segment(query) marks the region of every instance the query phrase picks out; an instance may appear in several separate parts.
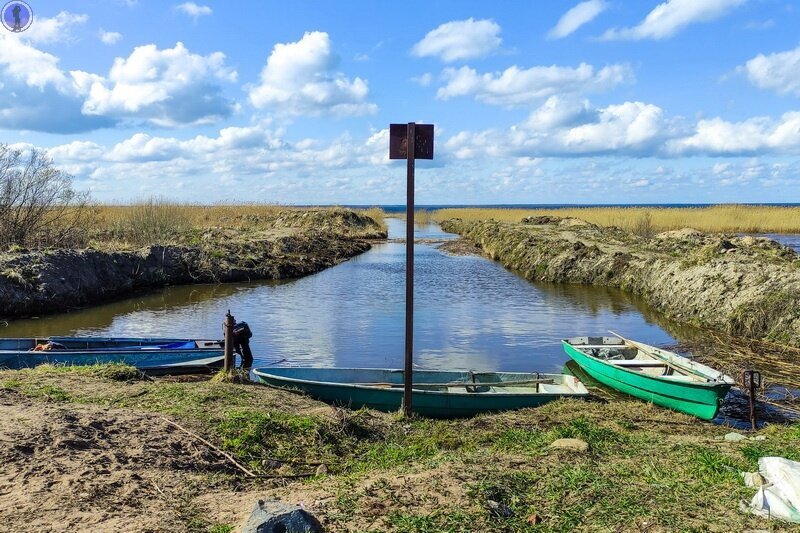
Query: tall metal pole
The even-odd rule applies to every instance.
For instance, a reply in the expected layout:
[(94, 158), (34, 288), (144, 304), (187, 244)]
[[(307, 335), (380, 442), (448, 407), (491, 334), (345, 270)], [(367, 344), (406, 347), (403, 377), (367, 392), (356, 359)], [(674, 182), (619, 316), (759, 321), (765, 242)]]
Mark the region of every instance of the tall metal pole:
[(413, 320), (414, 254), (414, 184), (415, 162), (415, 122), (409, 122), (407, 128), (407, 217), (406, 240), (406, 292), (405, 301), (406, 305), (405, 318), (405, 354), (404, 377), (404, 395), (403, 402), (405, 417), (411, 417), (413, 412), (412, 405), (413, 359)]

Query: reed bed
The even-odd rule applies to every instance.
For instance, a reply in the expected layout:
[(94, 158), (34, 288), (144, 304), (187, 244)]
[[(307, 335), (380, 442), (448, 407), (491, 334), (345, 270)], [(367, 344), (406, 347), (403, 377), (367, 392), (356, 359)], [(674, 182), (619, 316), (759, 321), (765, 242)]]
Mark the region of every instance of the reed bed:
[(614, 226), (639, 233), (643, 231), (665, 231), (689, 227), (706, 232), (764, 233), (800, 233), (800, 207), (732, 205), (716, 205), (708, 207), (671, 208), (667, 207), (590, 207), (523, 209), (467, 208), (450, 208), (438, 210), (433, 213), (433, 218), (438, 221), (455, 218), (471, 221), (492, 219), (507, 222), (519, 222), (523, 217), (544, 215), (579, 218), (598, 225), (607, 227)]

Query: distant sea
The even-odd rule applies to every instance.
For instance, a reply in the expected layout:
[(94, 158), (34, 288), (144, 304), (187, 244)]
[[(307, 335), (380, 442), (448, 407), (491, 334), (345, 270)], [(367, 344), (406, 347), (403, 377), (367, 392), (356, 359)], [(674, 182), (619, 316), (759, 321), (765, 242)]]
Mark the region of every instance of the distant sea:
[[(416, 205), (415, 209), (435, 210), (449, 208), (483, 208), (506, 209), (547, 209), (570, 208), (615, 207), (641, 207), (664, 208), (702, 208), (720, 204), (707, 203), (703, 204), (695, 203), (665, 203), (663, 204), (465, 204), (447, 205), (443, 204), (425, 205)], [(748, 203), (737, 205), (757, 206), (800, 207), (800, 203)], [(407, 206), (403, 205), (376, 205), (388, 213), (400, 213), (405, 212)], [(354, 205), (344, 205), (349, 208), (364, 208), (375, 207), (375, 205)]]

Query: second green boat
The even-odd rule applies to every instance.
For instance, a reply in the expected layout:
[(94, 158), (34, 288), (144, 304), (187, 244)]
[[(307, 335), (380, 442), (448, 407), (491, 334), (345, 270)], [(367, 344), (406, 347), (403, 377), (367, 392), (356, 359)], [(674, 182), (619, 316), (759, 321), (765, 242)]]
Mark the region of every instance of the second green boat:
[(671, 352), (619, 337), (578, 337), (562, 341), (565, 352), (590, 376), (605, 385), (660, 406), (683, 412), (708, 420), (715, 417), (726, 395), (734, 383), (733, 378), (711, 368)]

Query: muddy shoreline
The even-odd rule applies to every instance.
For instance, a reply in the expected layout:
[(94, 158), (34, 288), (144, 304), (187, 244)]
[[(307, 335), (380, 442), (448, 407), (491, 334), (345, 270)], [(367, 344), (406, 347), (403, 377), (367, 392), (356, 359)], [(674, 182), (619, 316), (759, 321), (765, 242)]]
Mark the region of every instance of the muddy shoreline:
[[(454, 219), (441, 222), (445, 231), (456, 233), (477, 246), (487, 255), (531, 280), (561, 283), (575, 283), (614, 287), (641, 296), (650, 307), (677, 321), (738, 336), (800, 347), (800, 257), (791, 249), (769, 239), (697, 232), (690, 229), (665, 232), (650, 236), (641, 236), (615, 228), (603, 228), (577, 219), (553, 217), (533, 217), (518, 223), (489, 221), (471, 222)], [(469, 244), (454, 245), (468, 250)]]
[(370, 249), (370, 240), (386, 238), (386, 231), (369, 217), (347, 210), (295, 212), (268, 220), (248, 221), (250, 226), (231, 228), (209, 228), (197, 229), (177, 243), (151, 245), (137, 250), (68, 249), (28, 250), (0, 253), (0, 317), (13, 318), (65, 311), (125, 297), (143, 291), (173, 285), (285, 279), (305, 276), (333, 266)]

